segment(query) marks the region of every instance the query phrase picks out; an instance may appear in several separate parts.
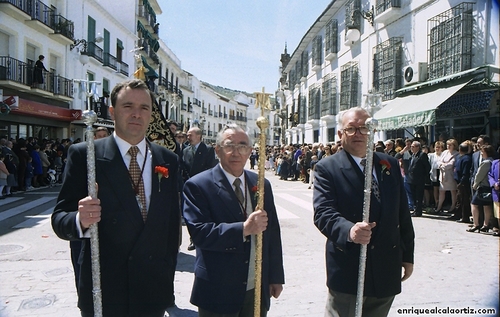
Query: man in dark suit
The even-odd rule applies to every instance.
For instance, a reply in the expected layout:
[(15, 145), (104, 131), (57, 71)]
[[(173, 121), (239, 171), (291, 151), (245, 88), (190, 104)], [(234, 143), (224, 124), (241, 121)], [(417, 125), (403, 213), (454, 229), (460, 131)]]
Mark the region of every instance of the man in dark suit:
[(470, 223), (470, 216), (472, 216), (471, 209), (471, 187), (470, 183), (471, 155), (469, 145), (466, 141), (459, 145), (459, 154), (455, 161), (454, 174), (454, 178), (457, 183), (457, 207), (452, 219), (454, 219), (458, 222)]
[[(183, 161), (184, 179), (186, 180), (205, 170), (212, 168), (217, 164), (213, 147), (207, 145), (201, 141), (202, 137), (202, 131), (199, 127), (195, 127), (188, 129), (187, 138), (190, 145), (183, 149)], [(195, 249), (192, 239), (187, 249), (191, 251)]]
[(189, 177), (192, 177), (197, 174), (205, 170), (209, 169), (213, 167), (217, 164), (213, 147), (206, 145), (202, 140), (202, 133), (201, 129), (197, 127), (192, 127), (194, 128), (189, 129), (187, 134), (187, 138), (191, 146), (186, 147), (183, 151), (183, 155), (184, 165)]
[(245, 171), (244, 167), (251, 152), (251, 148), (248, 135), (239, 127), (233, 124), (226, 127), (218, 134), (216, 151), (221, 163), (210, 170), (200, 173), (186, 182), (184, 188), (184, 215), (187, 227), (196, 247), (195, 278), (191, 296), (191, 303), (199, 307), (199, 317), (214, 317), (253, 316), (253, 308), (255, 281), (255, 235), (263, 232), (262, 263), (261, 316), (265, 316), (270, 306), (270, 295), (276, 298), (281, 294), (284, 277), (280, 228), (276, 213), (270, 181), (265, 180), (264, 210), (254, 210), (256, 203), (257, 174)]
[(419, 141), (413, 141), (411, 145), (411, 150), (412, 154), (410, 162), (408, 169), (407, 181), (410, 185), (414, 202), (415, 211), (411, 215), (414, 217), (418, 217), (422, 216), (422, 211), (424, 195), (424, 191), (425, 183), (429, 182), (430, 163), (427, 154), (421, 150), (421, 145)]
[[(110, 112), (115, 122), (115, 131), (112, 136), (95, 141), (95, 169), (98, 188), (97, 198), (91, 198), (87, 192), (86, 144), (72, 145), (69, 150), (64, 180), (52, 218), (52, 227), (59, 237), (66, 240), (82, 240), (82, 250), (79, 260), (81, 264), (78, 289), (78, 305), (82, 316), (94, 316), (89, 232), (88, 227), (98, 222), (103, 316), (164, 316), (166, 308), (173, 305), (173, 283), (179, 236), (179, 211), (177, 191), (177, 158), (174, 153), (145, 139), (145, 134), (150, 120), (154, 97), (142, 81), (134, 80), (118, 84), (112, 91)], [(155, 167), (162, 167), (160, 178)], [(137, 171), (137, 178), (131, 171)]]
[[(356, 299), (360, 249), (361, 244), (368, 245), (364, 291), (363, 316), (387, 316), (395, 295), (401, 292), (401, 282), (409, 278), (413, 270), (414, 232), (403, 183), (397, 159), (382, 153), (374, 153), (373, 168), (373, 176), (376, 183), (372, 189), (369, 222), (362, 222), (364, 189), (363, 159), (366, 155), (369, 129), (364, 125), (370, 115), (363, 108), (351, 108), (342, 115), (338, 132), (344, 150), (321, 160), (315, 166), (315, 182), (313, 199), (314, 211), (314, 222), (317, 227), (327, 238), (326, 249), (327, 283), (329, 290), (328, 301), (325, 316), (354, 316)], [(401, 271), (402, 266), (404, 274), (401, 278)]]

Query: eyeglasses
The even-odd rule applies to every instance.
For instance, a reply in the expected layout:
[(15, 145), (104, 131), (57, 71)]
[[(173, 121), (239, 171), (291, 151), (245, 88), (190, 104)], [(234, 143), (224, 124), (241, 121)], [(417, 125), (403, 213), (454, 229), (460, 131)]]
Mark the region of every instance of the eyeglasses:
[(221, 146), (222, 149), (225, 154), (229, 154), (234, 153), (235, 149), (240, 155), (245, 155), (249, 153), (251, 151), (251, 147), (247, 145), (243, 144), (228, 144)]
[(366, 135), (370, 132), (369, 128), (365, 126), (362, 126), (357, 128), (355, 127), (348, 127), (342, 130), (349, 136), (352, 136), (356, 134), (357, 130), (361, 135)]

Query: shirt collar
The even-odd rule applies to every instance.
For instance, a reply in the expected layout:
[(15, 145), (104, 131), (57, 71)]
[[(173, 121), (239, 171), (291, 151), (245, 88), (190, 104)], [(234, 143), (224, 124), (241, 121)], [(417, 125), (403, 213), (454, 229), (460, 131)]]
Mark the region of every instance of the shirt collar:
[[(118, 136), (115, 131), (114, 133), (113, 131), (113, 137), (114, 137), (118, 147), (123, 158), (127, 153), (132, 145), (123, 139)], [(146, 141), (144, 137), (136, 146), (139, 148), (139, 153), (146, 157), (145, 153), (146, 149)]]
[(243, 173), (238, 177), (236, 177), (225, 170), (219, 162), (219, 164), (224, 174), (232, 186), (236, 178), (239, 178), (241, 181), (241, 185), (243, 190), (245, 187), (245, 174), (243, 170)]

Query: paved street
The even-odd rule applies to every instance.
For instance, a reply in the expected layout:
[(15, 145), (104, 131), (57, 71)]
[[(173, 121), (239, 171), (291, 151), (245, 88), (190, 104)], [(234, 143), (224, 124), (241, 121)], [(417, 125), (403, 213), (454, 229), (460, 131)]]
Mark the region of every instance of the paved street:
[[(76, 306), (76, 295), (68, 243), (57, 238), (51, 228), (49, 219), (59, 187), (49, 189), (41, 189), (0, 200), (0, 316), (80, 316)], [(415, 270), (412, 277), (403, 284), (403, 293), (396, 297), (390, 316), (416, 316), (417, 314), (401, 314), (398, 309), (451, 308), (481, 308), (498, 307), (499, 269), (499, 238), (482, 234), (464, 232), (468, 225), (442, 220), (421, 217), (413, 220), (417, 238), (416, 243)], [(282, 231), (286, 284), (281, 297), (273, 302), (269, 316), (323, 316), (327, 290), (325, 286), (324, 251), (325, 239), (312, 224), (312, 190), (308, 190), (306, 185), (300, 182), (281, 181), (269, 171), (266, 176), (272, 181)], [(183, 227), (183, 240), (176, 277), (176, 316), (187, 317), (197, 316), (196, 308), (188, 303), (193, 277), (194, 252), (187, 251), (188, 239), (185, 227)]]

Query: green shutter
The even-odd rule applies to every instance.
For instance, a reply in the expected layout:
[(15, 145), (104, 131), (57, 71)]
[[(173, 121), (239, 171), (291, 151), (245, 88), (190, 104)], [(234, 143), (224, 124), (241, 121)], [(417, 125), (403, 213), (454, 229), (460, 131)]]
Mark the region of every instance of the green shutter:
[(104, 96), (107, 92), (108, 96), (110, 94), (109, 85), (109, 80), (104, 78), (103, 77), (102, 85), (103, 91), (102, 95)]
[(93, 42), (95, 41), (96, 33), (96, 22), (92, 17), (88, 16), (88, 27), (87, 42)]
[(103, 46), (104, 53), (109, 53), (110, 51), (110, 34), (108, 30), (104, 29), (104, 48)]

